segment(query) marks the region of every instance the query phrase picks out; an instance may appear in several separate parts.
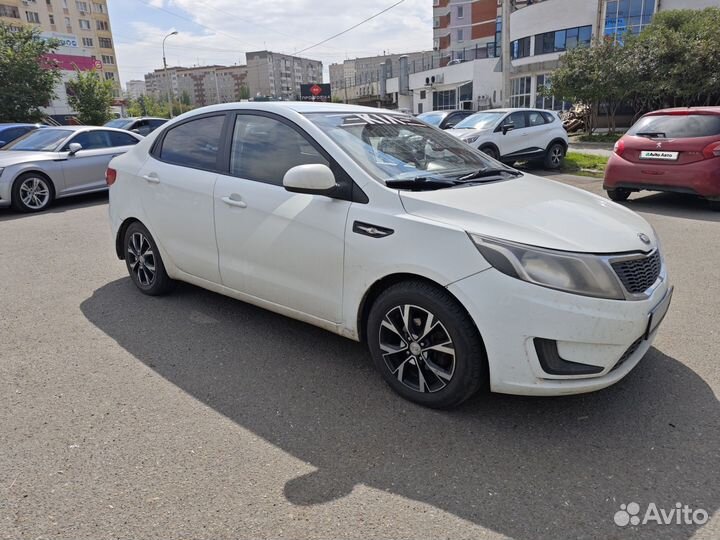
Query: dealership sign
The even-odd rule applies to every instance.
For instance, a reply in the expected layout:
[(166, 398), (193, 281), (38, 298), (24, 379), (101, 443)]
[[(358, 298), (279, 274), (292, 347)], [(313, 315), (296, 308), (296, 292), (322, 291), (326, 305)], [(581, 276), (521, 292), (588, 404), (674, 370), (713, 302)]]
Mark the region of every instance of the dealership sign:
[(45, 32), (40, 35), (46, 40), (53, 39), (60, 41), (60, 46), (62, 47), (79, 48), (79, 42), (77, 36), (68, 34), (62, 34), (54, 32)]
[(312, 84), (301, 84), (301, 100), (306, 101), (331, 101), (331, 84), (318, 84), (314, 83)]

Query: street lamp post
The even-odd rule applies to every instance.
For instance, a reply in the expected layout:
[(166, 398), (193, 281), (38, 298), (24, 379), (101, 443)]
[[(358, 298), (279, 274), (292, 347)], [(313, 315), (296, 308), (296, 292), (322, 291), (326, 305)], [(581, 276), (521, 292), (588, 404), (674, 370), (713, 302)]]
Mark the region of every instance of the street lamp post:
[(162, 42), (163, 59), (164, 71), (166, 79), (166, 82), (168, 89), (169, 114), (171, 119), (173, 118), (173, 109), (172, 88), (171, 83), (168, 77), (167, 64), (165, 50), (165, 42), (167, 38), (178, 34), (178, 31), (174, 31), (169, 34), (165, 36)]

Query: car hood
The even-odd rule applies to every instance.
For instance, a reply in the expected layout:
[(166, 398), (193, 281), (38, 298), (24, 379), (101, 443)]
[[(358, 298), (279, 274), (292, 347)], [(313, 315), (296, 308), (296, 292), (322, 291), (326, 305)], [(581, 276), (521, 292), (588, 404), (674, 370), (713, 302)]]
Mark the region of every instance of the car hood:
[(453, 128), (446, 130), (446, 132), (458, 138), (462, 139), (470, 137), (486, 135), (493, 132), (493, 128), (481, 129), (463, 129)]
[[(566, 251), (593, 253), (613, 253), (633, 251), (647, 251), (656, 245), (656, 239), (652, 227), (637, 214), (615, 203), (577, 188), (530, 175), (518, 178), (473, 186), (420, 192), (401, 191), (400, 196), (405, 209), (410, 214), (455, 226), (469, 232), (530, 245)], [(640, 233), (652, 239), (650, 246), (641, 240)]]
[(4, 150), (0, 152), (0, 167), (6, 167), (23, 163), (30, 162), (44, 161), (58, 159), (64, 157), (58, 153), (50, 152), (18, 151)]

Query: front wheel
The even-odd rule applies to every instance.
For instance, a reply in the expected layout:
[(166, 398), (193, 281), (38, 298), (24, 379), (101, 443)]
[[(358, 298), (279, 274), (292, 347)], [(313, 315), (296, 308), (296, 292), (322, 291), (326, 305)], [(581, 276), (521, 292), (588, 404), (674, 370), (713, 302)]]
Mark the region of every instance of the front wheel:
[(481, 148), (479, 149), (492, 159), (499, 160), (500, 156), (498, 150), (492, 146), (486, 146)]
[(54, 197), (54, 192), (52, 184), (44, 175), (33, 173), (26, 173), (19, 176), (13, 185), (11, 196), (12, 206), (17, 210), (21, 212), (39, 212), (45, 210), (51, 203)]
[(165, 294), (172, 289), (173, 283), (166, 272), (160, 253), (154, 240), (147, 229), (139, 222), (134, 222), (127, 229), (124, 240), (125, 258), (127, 268), (132, 281), (140, 291), (147, 295), (156, 296)]
[(457, 301), (441, 288), (421, 281), (408, 281), (390, 287), (373, 304), (368, 319), (367, 332), (368, 344), (376, 366), (388, 384), (399, 394), (409, 400), (433, 408), (451, 408), (457, 406), (478, 391), (487, 379), (487, 366), (484, 349), (480, 336), (468, 314)]
[(614, 189), (607, 189), (606, 191), (608, 196), (612, 201), (619, 202), (626, 201), (631, 193), (630, 190), (623, 188), (618, 188)]
[(547, 149), (544, 161), (544, 165), (546, 169), (554, 170), (558, 169), (562, 166), (565, 156), (565, 146), (560, 143), (554, 143)]

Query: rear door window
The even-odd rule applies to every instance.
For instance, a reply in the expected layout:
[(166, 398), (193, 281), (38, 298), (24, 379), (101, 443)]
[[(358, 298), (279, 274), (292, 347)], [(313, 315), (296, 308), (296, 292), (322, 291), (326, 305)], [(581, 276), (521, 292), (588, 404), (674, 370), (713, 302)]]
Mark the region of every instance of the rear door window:
[(720, 115), (706, 115), (693, 114), (689, 115), (656, 115), (643, 117), (628, 131), (628, 135), (650, 136), (660, 138), (688, 138), (716, 136), (720, 135)]
[(159, 151), (159, 158), (163, 161), (177, 165), (206, 170), (217, 170), (217, 165), (225, 114), (215, 116), (205, 117), (183, 123), (167, 131)]
[(528, 113), (529, 125), (532, 127), (543, 125), (546, 123), (543, 114), (539, 111), (530, 111)]

